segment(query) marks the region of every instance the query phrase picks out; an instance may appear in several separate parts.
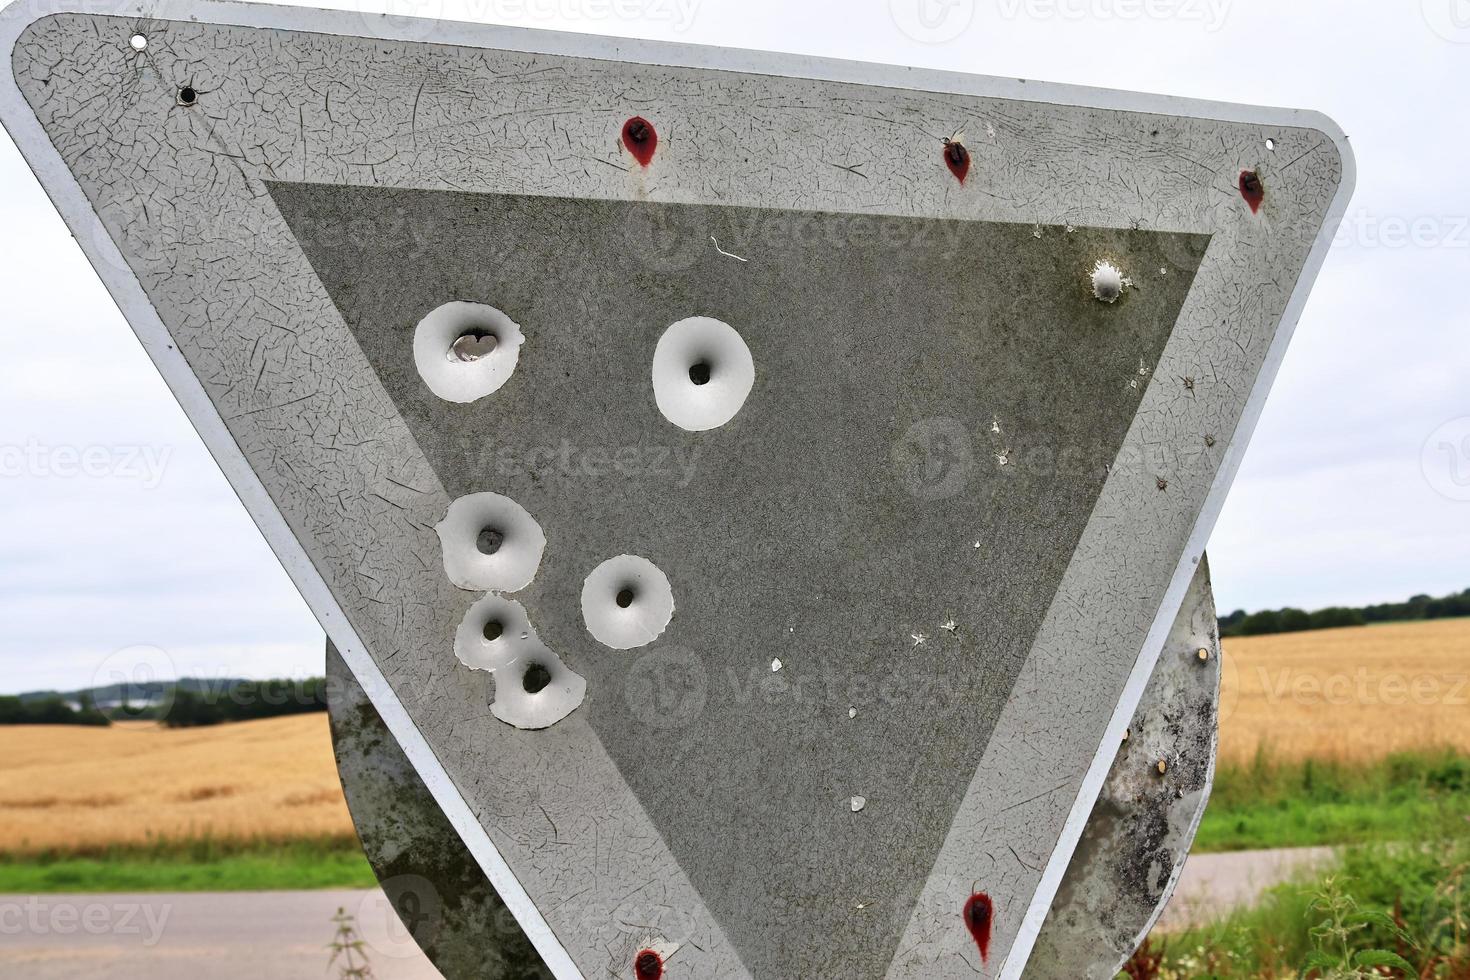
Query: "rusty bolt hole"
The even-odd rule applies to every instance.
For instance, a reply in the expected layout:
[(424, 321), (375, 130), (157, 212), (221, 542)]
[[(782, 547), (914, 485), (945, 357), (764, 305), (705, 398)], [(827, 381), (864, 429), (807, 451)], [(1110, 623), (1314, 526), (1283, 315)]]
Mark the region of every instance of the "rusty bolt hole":
[(486, 527), (480, 531), (476, 541), (477, 549), (483, 554), (489, 556), (496, 554), (504, 543), (505, 535), (500, 529), (493, 527)]
[(194, 106), (198, 100), (198, 92), (191, 86), (185, 85), (178, 90), (176, 102), (179, 106), (186, 107)]
[(482, 631), (485, 640), (489, 642), (494, 642), (503, 634), (504, 628), (503, 623), (499, 620), (493, 619), (486, 622)]
[(498, 346), (499, 338), (493, 331), (477, 328), (472, 328), (461, 334), (451, 345), (450, 354), (452, 359), (462, 362), (472, 362), (482, 359), (495, 351)]
[(625, 609), (630, 607), (635, 599), (635, 592), (630, 587), (624, 587), (616, 594), (615, 601), (619, 608)]
[(552, 676), (550, 672), (543, 664), (533, 663), (528, 665), (522, 677), (522, 686), (526, 693), (533, 695), (539, 693), (551, 684)]
[(697, 386), (702, 386), (710, 382), (712, 371), (710, 364), (706, 361), (700, 361), (690, 366), (689, 371), (689, 377), (692, 383)]

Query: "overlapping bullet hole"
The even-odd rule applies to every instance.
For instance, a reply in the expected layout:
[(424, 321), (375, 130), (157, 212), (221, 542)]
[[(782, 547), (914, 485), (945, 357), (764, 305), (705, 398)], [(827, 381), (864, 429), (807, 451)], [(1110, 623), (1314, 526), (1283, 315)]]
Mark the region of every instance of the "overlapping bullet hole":
[(580, 706), (585, 696), (586, 680), (566, 666), (555, 653), (541, 641), (521, 603), (493, 592), (472, 605), (456, 631), (455, 652), (458, 661), (473, 669), (491, 672), (496, 678), (495, 697), (489, 708), (497, 719), (524, 730), (540, 730), (556, 724)]
[(723, 426), (739, 412), (754, 385), (755, 371), (752, 354), (737, 331), (727, 323), (710, 317), (698, 316), (681, 320), (668, 327), (656, 344), (652, 367), (652, 379), (657, 407), (669, 421), (688, 431), (704, 431)]
[(590, 573), (585, 580), (581, 596), (582, 614), (588, 630), (602, 644), (617, 650), (626, 650), (646, 645), (662, 634), (672, 619), (674, 604), (672, 587), (666, 575), (652, 562), (645, 558), (626, 554), (606, 560)]
[(436, 396), (457, 403), (470, 403), (494, 393), (509, 380), (517, 365), (524, 337), (519, 325), (499, 309), (479, 303), (453, 301), (439, 306), (420, 321), (415, 331), (413, 348), (415, 364), (423, 381)]
[(544, 532), (530, 513), (510, 498), (494, 493), (482, 492), (459, 498), (450, 505), (447, 515), (435, 528), (440, 537), (446, 574), (457, 587), (471, 591), (517, 592), (530, 584), (540, 564), (546, 543)]

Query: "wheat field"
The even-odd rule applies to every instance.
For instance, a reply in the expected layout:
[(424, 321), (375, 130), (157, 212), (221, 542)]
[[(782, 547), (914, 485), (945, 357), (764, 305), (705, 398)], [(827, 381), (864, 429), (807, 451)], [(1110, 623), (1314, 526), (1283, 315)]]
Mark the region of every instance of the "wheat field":
[[(165, 729), (147, 724), (119, 724), (109, 728), (50, 726), (0, 726), (0, 853), (84, 849), (146, 842), (153, 838), (294, 839), (353, 833), (335, 768), (325, 713), (196, 729)], [(1263, 744), (1277, 759), (1326, 758), (1366, 762), (1397, 750), (1451, 746), (1470, 753), (1470, 618), (1226, 640), (1221, 731), (1221, 762), (1247, 763)]]
[(1470, 753), (1470, 619), (1450, 619), (1224, 640), (1220, 758), (1225, 763), (1249, 762), (1261, 746), (1279, 760), (1326, 759), (1365, 763), (1402, 750), (1451, 747)]
[(325, 713), (192, 729), (167, 729), (144, 723), (121, 723), (108, 728), (60, 726), (0, 726), (0, 852), (25, 853), (47, 850), (80, 850), (118, 844), (140, 844), (156, 838), (185, 839), (209, 836), (218, 840), (289, 839), (352, 834), (352, 826), (337, 776)]

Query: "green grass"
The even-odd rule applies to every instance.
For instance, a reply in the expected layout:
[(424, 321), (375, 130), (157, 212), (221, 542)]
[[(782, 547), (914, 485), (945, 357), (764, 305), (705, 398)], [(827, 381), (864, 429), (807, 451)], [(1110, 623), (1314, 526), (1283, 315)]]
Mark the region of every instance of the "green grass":
[[(1421, 826), (1418, 842), (1365, 845), (1344, 850), (1339, 867), (1320, 879), (1296, 882), (1273, 888), (1257, 906), (1241, 910), (1206, 928), (1150, 940), (1150, 952), (1162, 961), (1132, 974), (1145, 980), (1234, 980), (1299, 977), (1314, 951), (1324, 950), (1348, 961), (1341, 951), (1388, 950), (1411, 963), (1415, 977), (1461, 980), (1470, 976), (1470, 835), (1442, 836), (1456, 828)], [(1312, 933), (1325, 919), (1321, 902), (1329, 896), (1352, 911), (1349, 920), (1357, 923), (1349, 935), (1330, 939)], [(1345, 965), (1306, 974), (1315, 977), (1354, 977)], [(1376, 973), (1371, 976), (1405, 976), (1404, 972)]]
[(1276, 763), (1264, 751), (1248, 766), (1221, 768), (1193, 850), (1200, 853), (1257, 849), (1327, 846), (1401, 840), (1417, 826), (1451, 826), (1470, 817), (1470, 758), (1452, 751), (1398, 754), (1373, 765), (1326, 762)]
[(375, 878), (355, 838), (328, 838), (307, 841), (223, 843), (206, 839), (185, 842), (161, 841), (142, 846), (114, 848), (87, 854), (0, 855), (0, 893), (137, 892), (300, 890), (332, 888), (367, 888), (375, 884)]

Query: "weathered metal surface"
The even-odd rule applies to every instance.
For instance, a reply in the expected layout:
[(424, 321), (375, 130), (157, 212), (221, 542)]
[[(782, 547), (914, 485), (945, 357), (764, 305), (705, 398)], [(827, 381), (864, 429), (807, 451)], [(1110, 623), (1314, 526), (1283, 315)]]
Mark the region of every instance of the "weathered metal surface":
[(1144, 696), (1056, 896), (1024, 975), (1029, 980), (1112, 980), (1149, 934), (1175, 889), (1210, 795), (1216, 756), (1222, 655), (1207, 562), (1202, 561), (1164, 648)]
[[(1, 24), (13, 71), (0, 88), (4, 120), (416, 770), (558, 978), (628, 973), (644, 948), (686, 976), (1018, 977), (1151, 672), (1352, 181), (1344, 139), (1321, 117), (877, 67), (448, 25), (385, 24), (339, 13), (164, 0), (105, 16), (35, 0)], [(482, 491), (510, 498), (545, 528), (546, 550), (519, 602), (545, 661), (454, 654), (455, 635), (479, 597), (454, 586), (435, 530), (455, 499)], [(671, 325), (700, 316), (732, 325), (753, 359), (753, 387), (715, 412), (686, 412), (655, 390), (654, 352)], [(618, 555), (642, 556), (667, 576), (677, 612), (646, 648), (616, 651), (588, 631), (579, 598), (593, 568)], [(425, 361), (413, 356), (415, 326), (451, 301), (501, 310), (516, 356), (476, 335)], [(512, 683), (536, 698), (535, 667), (553, 678), (557, 712), (498, 697)], [(443, 369), (486, 372), (483, 400), (459, 385), (430, 385)], [(936, 134), (984, 130), (962, 154)], [(1127, 280), (1093, 276), (1104, 260)]]
[[(1213, 770), (1221, 649), (1206, 563), (1201, 564), (1160, 658), (1126, 742), (1119, 753), (1025, 971), (1028, 980), (1111, 980), (1145, 938), (1173, 893), (1208, 797)], [(391, 737), (344, 662), (329, 643), (327, 654), (331, 717), (339, 770), (360, 841), (405, 927), (448, 980), (514, 980), (539, 974), (540, 960)], [(1166, 775), (1156, 771), (1160, 759), (1169, 762)]]

